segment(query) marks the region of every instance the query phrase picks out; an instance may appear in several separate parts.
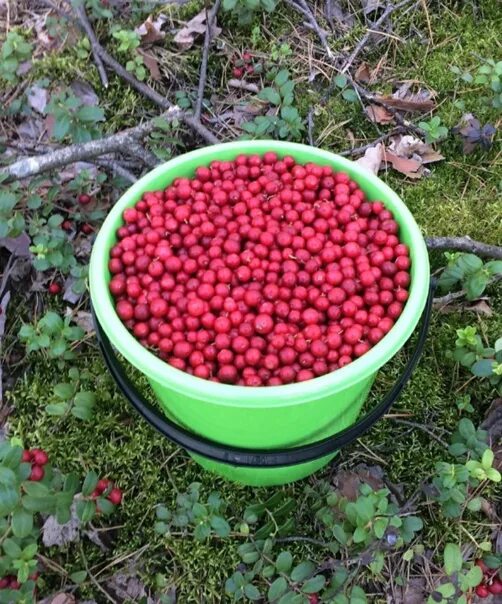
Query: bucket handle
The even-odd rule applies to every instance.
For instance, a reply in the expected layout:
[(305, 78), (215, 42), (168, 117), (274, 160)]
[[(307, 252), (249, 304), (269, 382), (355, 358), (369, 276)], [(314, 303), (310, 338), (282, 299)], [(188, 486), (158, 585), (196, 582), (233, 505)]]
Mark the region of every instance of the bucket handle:
[(409, 379), (423, 351), (431, 316), (434, 292), (436, 287), (436, 280), (431, 278), (428, 295), (419, 330), (417, 342), (402, 374), (379, 404), (357, 422), (337, 434), (312, 443), (291, 448), (271, 449), (251, 449), (228, 446), (200, 436), (183, 428), (163, 415), (138, 391), (114, 353), (109, 340), (98, 321), (93, 309), (92, 311), (98, 342), (107, 366), (121, 392), (143, 418), (167, 438), (188, 451), (215, 461), (241, 467), (268, 468), (295, 465), (311, 461), (326, 456), (351, 443), (363, 434), (387, 412), (398, 397)]

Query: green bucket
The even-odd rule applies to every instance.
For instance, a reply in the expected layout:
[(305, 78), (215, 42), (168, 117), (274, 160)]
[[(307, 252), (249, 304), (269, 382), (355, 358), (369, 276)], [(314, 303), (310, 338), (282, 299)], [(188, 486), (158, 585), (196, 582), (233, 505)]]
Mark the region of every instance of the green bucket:
[[(94, 243), (90, 263), (90, 290), (97, 335), (107, 364), (120, 389), (141, 415), (163, 434), (186, 449), (201, 466), (231, 480), (254, 486), (267, 486), (287, 483), (306, 477), (328, 463), (340, 448), (357, 438), (388, 410), (410, 376), (423, 348), (432, 300), (427, 249), (419, 228), (410, 212), (398, 196), (376, 176), (357, 164), (332, 153), (304, 145), (271, 141), (240, 141), (203, 148), (180, 156), (158, 167), (139, 180), (117, 201), (104, 222)], [(124, 209), (135, 204), (144, 192), (163, 189), (178, 177), (192, 177), (196, 168), (217, 160), (231, 160), (239, 154), (261, 154), (274, 150), (279, 156), (292, 155), (299, 163), (313, 162), (346, 172), (359, 184), (370, 200), (381, 200), (393, 213), (400, 226), (400, 239), (409, 246), (412, 261), (410, 294), (401, 316), (387, 335), (367, 353), (350, 364), (329, 374), (304, 382), (272, 387), (247, 387), (211, 382), (192, 376), (169, 365), (141, 345), (129, 332), (117, 315), (108, 287), (110, 277), (108, 262), (110, 249), (116, 242), (116, 230), (121, 224)], [(410, 356), (402, 376), (380, 403), (361, 420), (356, 421), (379, 369), (402, 348), (416, 327), (423, 313), (424, 315), (415, 350)], [(148, 402), (129, 380), (127, 369), (116, 358), (114, 349), (146, 376), (164, 414)]]

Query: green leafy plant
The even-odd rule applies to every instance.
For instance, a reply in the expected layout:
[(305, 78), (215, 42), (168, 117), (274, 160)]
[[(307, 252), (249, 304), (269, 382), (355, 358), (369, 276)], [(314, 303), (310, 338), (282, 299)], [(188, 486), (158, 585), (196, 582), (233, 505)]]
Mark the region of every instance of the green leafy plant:
[(357, 93), (355, 89), (351, 86), (350, 86), (348, 78), (343, 74), (339, 73), (334, 77), (333, 82), (335, 86), (339, 89), (342, 97), (347, 101), (352, 103), (357, 102), (359, 98)]
[(25, 61), (31, 58), (33, 47), (31, 43), (27, 42), (23, 35), (15, 31), (10, 31), (7, 35), (2, 45), (0, 53), (0, 78), (11, 84), (15, 84), (18, 80), (17, 75), (17, 71), (21, 62)]
[(294, 520), (291, 516), (291, 512), (296, 508), (296, 503), (294, 499), (286, 496), (281, 492), (276, 492), (264, 502), (256, 503), (251, 505), (246, 508), (243, 515), (244, 527), (251, 525), (254, 531), (254, 535), (255, 539), (263, 539), (271, 536), (278, 537), (283, 537), (293, 531), (295, 525)]
[(435, 116), (427, 122), (419, 122), (419, 126), (425, 133), (425, 142), (429, 144), (432, 143), (438, 142), (445, 139), (448, 135), (448, 130), (445, 126), (441, 125), (441, 120), (439, 116)]
[(457, 604), (468, 604), (467, 594), (471, 592), (473, 588), (480, 584), (483, 578), (483, 574), (481, 568), (471, 563), (468, 569), (464, 569), (464, 563), (459, 544), (449, 543), (445, 545), (444, 554), (444, 572), (448, 580), (438, 585), (428, 599), (426, 604), (449, 604), (454, 601)]
[(502, 109), (502, 61), (496, 61), (491, 58), (489, 59), (481, 59), (482, 63), (478, 65), (474, 72), (461, 70), (458, 66), (451, 67), (451, 71), (459, 76), (464, 81), (468, 83), (479, 84), (489, 96), (484, 99), (496, 109)]
[(85, 0), (86, 7), (95, 19), (109, 19), (113, 17), (113, 14), (108, 5), (108, 3), (104, 4), (103, 0)]
[(363, 550), (374, 544), (380, 545), (369, 559), (368, 565), (371, 571), (376, 574), (381, 572), (384, 562), (384, 549), (399, 548), (413, 540), (415, 533), (421, 530), (423, 525), (422, 521), (419, 517), (410, 515), (400, 516), (398, 506), (389, 499), (390, 491), (386, 489), (373, 490), (369, 485), (363, 483), (360, 487), (360, 494), (355, 501), (351, 501), (336, 491), (332, 491), (327, 494), (325, 500), (327, 505), (319, 510), (316, 515), (323, 525), (325, 536), (334, 539), (331, 549), (335, 552), (341, 547), (351, 552)]
[(157, 506), (156, 511), (157, 521), (154, 528), (159, 535), (170, 535), (174, 527), (185, 531), (189, 527), (193, 527), (193, 538), (202, 541), (215, 536), (222, 538), (227, 537), (230, 533), (230, 526), (228, 522), (222, 515), (225, 507), (218, 492), (211, 493), (205, 503), (200, 503), (200, 483), (192, 483), (186, 493), (179, 493), (176, 498), (176, 509), (172, 511), (163, 505)]
[(113, 37), (119, 41), (118, 52), (128, 57), (126, 64), (126, 69), (135, 75), (136, 78), (141, 81), (146, 79), (147, 71), (142, 57), (136, 50), (140, 44), (140, 36), (135, 31), (129, 30), (119, 29), (113, 32)]
[(62, 140), (68, 137), (74, 142), (87, 142), (100, 135), (101, 131), (97, 123), (104, 120), (104, 113), (103, 109), (97, 106), (83, 104), (83, 101), (68, 90), (54, 94), (46, 107), (46, 112), (54, 118), (54, 126), (52, 134), (56, 140)]
[(53, 401), (45, 407), (48, 414), (63, 417), (71, 413), (75, 417), (87, 421), (91, 419), (92, 413), (96, 398), (94, 392), (83, 388), (82, 383), (93, 378), (92, 374), (87, 369), (80, 372), (77, 368), (73, 367), (68, 372), (69, 381), (56, 384), (53, 391)]
[(70, 315), (63, 318), (53, 311), (49, 311), (34, 324), (24, 323), (20, 329), (19, 334), (20, 340), (26, 344), (26, 349), (28, 353), (39, 352), (47, 359), (57, 359), (61, 361), (71, 360), (75, 358), (75, 354), (72, 343), (78, 342), (84, 335), (84, 331), (81, 327), (71, 324), (72, 319)]
[(268, 103), (277, 108), (275, 115), (268, 115), (256, 116), (252, 121), (244, 123), (242, 126), (247, 133), (255, 137), (269, 137), (282, 139), (295, 140), (299, 139), (304, 128), (302, 120), (297, 109), (293, 106), (294, 98), (294, 83), (290, 78), (290, 74), (288, 70), (284, 69), (273, 75), (271, 85), (264, 88), (258, 94), (259, 99)]
[(14, 187), (3, 186), (3, 190), (0, 191), (0, 237), (17, 237), (22, 233), (25, 227), (25, 221), (23, 215), (20, 211), (14, 210), (19, 201), (19, 195)]
[(475, 410), (471, 402), (471, 396), (468, 394), (463, 395), (456, 399), (455, 403), (460, 413), (464, 412), (469, 413), (473, 413)]
[(449, 351), (449, 356), (469, 369), (475, 377), (487, 378), (490, 384), (496, 389), (499, 394), (502, 394), (502, 337), (497, 339), (493, 347), (485, 347), (481, 338), (477, 333), (476, 327), (469, 326), (465, 328), (457, 330), (457, 339), (455, 343), (456, 347), (454, 351)]
[(231, 11), (237, 18), (240, 25), (247, 25), (251, 23), (255, 14), (259, 11), (263, 10), (269, 13), (273, 12), (277, 5), (277, 0), (223, 0), (223, 9), (228, 12)]
[(475, 427), (472, 421), (466, 418), (462, 418), (459, 422), (456, 429), (453, 433), (451, 439), (451, 444), (449, 447), (449, 453), (455, 457), (460, 457), (466, 455), (479, 459), (488, 447), (487, 442), (487, 431)]
[(460, 285), (465, 291), (468, 300), (473, 300), (482, 295), (490, 281), (494, 277), (502, 274), (502, 261), (497, 260), (485, 262), (480, 258), (473, 254), (455, 253), (457, 254), (445, 254), (448, 260), (448, 264), (440, 276), (438, 282), (439, 287), (444, 291), (449, 291), (456, 286)]
[[(14, 438), (13, 442), (3, 441), (0, 445), (0, 529), (2, 533), (0, 564), (0, 577), (14, 575), (20, 585), (20, 589), (1, 589), (0, 594), (0, 601), (5, 603), (18, 602), (32, 602), (36, 579), (38, 544), (41, 534), (40, 524), (41, 516), (54, 515), (60, 525), (70, 521), (72, 505), (75, 504), (77, 517), (84, 524), (93, 519), (97, 513), (109, 514), (116, 508), (111, 502), (102, 497), (95, 499), (92, 494), (97, 484), (97, 477), (94, 472), (88, 473), (82, 485), (76, 474), (63, 475), (45, 460), (43, 471), (39, 474), (40, 478), (34, 478), (32, 472), (32, 463), (24, 461), (26, 453)], [(78, 577), (82, 581), (85, 577), (81, 571)]]
[(36, 270), (43, 271), (51, 269), (57, 269), (67, 274), (76, 264), (73, 248), (68, 239), (67, 233), (60, 227), (64, 219), (62, 215), (58, 214), (54, 214), (47, 219), (36, 217), (32, 218), (29, 227), (29, 233), (32, 238), (32, 244), (30, 250), (34, 256), (33, 265)]

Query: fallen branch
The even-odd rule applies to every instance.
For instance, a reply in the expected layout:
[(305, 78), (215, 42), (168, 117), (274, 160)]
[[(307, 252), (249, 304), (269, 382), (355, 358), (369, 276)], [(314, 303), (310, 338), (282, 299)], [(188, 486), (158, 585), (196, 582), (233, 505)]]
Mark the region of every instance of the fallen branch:
[(0, 176), (6, 176), (8, 180), (25, 178), (34, 176), (46, 171), (61, 167), (75, 162), (97, 157), (113, 152), (125, 152), (137, 143), (143, 137), (155, 130), (158, 119), (165, 119), (169, 121), (180, 118), (181, 112), (175, 108), (165, 112), (161, 116), (148, 121), (140, 125), (106, 137), (84, 143), (76, 144), (61, 148), (42, 155), (34, 156), (21, 159), (5, 167), (0, 169)]
[(367, 31), (365, 35), (361, 39), (352, 52), (341, 69), (341, 73), (345, 73), (351, 66), (354, 61), (367, 43), (371, 35), (385, 23), (392, 13), (408, 4), (412, 0), (404, 0), (398, 4), (386, 6), (387, 7), (382, 14), (373, 25), (371, 29)]
[(422, 424), (406, 420), (393, 419), (394, 422), (400, 424), (405, 425), (419, 429), (428, 434), (432, 438), (442, 445), (444, 448), (448, 449), (449, 445), (443, 439), (438, 436), (430, 429), (426, 426)]
[(140, 159), (144, 164), (150, 168), (154, 168), (160, 163), (157, 157), (152, 153), (146, 149), (139, 143), (135, 142), (134, 144), (130, 145), (130, 147), (123, 151), (132, 156)]
[(138, 180), (136, 176), (126, 168), (120, 165), (117, 161), (102, 159), (95, 159), (91, 162), (96, 165), (107, 169), (120, 176), (132, 184)]
[(212, 36), (213, 25), (218, 12), (221, 0), (216, 0), (212, 9), (208, 12), (206, 7), (206, 27), (203, 51), (199, 76), (199, 83), (196, 103), (194, 113), (194, 117), (199, 120), (200, 118), (202, 110), (202, 106), (207, 77), (207, 71), (209, 52)]
[[(433, 304), (435, 308), (443, 308), (449, 304), (466, 296), (467, 292), (463, 289), (456, 292), (452, 292), (445, 295), (441, 297), (433, 298)], [(498, 282), (502, 279), (502, 275), (497, 275), (490, 280), (487, 285), (491, 285)]]
[(502, 247), (488, 244), (474, 240), (467, 236), (462, 237), (429, 237), (424, 239), (429, 250), (451, 250), (471, 253), (486, 257), (490, 257), (495, 259), (502, 260)]
[(89, 40), (94, 60), (96, 66), (102, 83), (105, 88), (107, 88), (109, 83), (105, 68), (98, 51), (100, 45), (86, 14), (83, 4), (75, 2), (74, 9), (84, 31)]
[(286, 0), (287, 3), (305, 17), (308, 21), (311, 28), (315, 33), (319, 39), (329, 59), (334, 61), (336, 57), (328, 45), (326, 33), (322, 30), (309, 6), (305, 0)]
[(392, 130), (382, 135), (371, 142), (361, 146), (339, 152), (338, 154), (342, 156), (353, 156), (357, 155), (362, 154), (368, 149), (378, 144), (387, 140), (392, 137), (405, 131), (405, 127), (399, 126)]
[[(95, 49), (104, 64), (113, 70), (116, 74), (127, 82), (135, 89), (158, 106), (165, 110), (173, 110), (175, 107), (165, 98), (149, 86), (139, 81), (109, 54), (96, 39)], [(200, 120), (189, 114), (183, 113), (178, 116), (185, 124), (200, 135), (203, 139), (212, 144), (217, 144), (219, 141), (210, 131), (201, 124)], [(84, 26), (79, 16), (79, 22), (84, 30)]]

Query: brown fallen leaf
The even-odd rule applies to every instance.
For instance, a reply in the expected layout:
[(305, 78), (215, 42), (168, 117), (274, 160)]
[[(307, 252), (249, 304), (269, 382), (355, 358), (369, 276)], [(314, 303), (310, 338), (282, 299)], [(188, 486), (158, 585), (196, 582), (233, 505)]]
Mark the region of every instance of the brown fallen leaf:
[(378, 144), (374, 146), (367, 149), (363, 157), (359, 158), (356, 162), (357, 163), (375, 174), (377, 174), (379, 171), (384, 158), (385, 147), (382, 143), (378, 143)]
[(48, 90), (39, 86), (35, 84), (29, 88), (26, 94), (28, 103), (32, 109), (36, 111), (41, 114), (45, 113), (45, 108), (48, 102)]
[(230, 79), (227, 83), (229, 87), (243, 90), (257, 94), (260, 91), (257, 85), (253, 83), (238, 79)]
[(386, 162), (391, 164), (394, 169), (410, 178), (415, 179), (421, 178), (422, 174), (419, 172), (422, 167), (422, 162), (417, 160), (397, 155), (388, 149), (385, 149), (384, 156)]
[(163, 25), (167, 20), (167, 16), (161, 13), (154, 21), (152, 15), (151, 15), (138, 27), (134, 30), (141, 38), (141, 45), (144, 46), (153, 44), (156, 42), (164, 39), (166, 34), (161, 29)]
[(394, 116), (388, 110), (383, 107), (379, 105), (372, 104), (364, 108), (364, 110), (371, 122), (386, 125), (384, 124), (389, 124), (394, 123)]
[(380, 466), (368, 466), (365, 464), (360, 464), (351, 471), (338, 471), (334, 478), (334, 485), (339, 491), (341, 495), (354, 502), (360, 494), (359, 489), (362, 483), (370, 485), (375, 491), (384, 487), (383, 477), (384, 473)]
[(158, 62), (155, 56), (149, 53), (144, 51), (141, 49), (137, 49), (138, 54), (142, 56), (144, 64), (148, 69), (152, 78), (157, 81), (161, 80), (162, 78), (159, 67)]
[[(203, 10), (188, 22), (186, 24), (183, 28), (178, 31), (174, 38), (174, 42), (183, 50), (187, 50), (191, 48), (194, 43), (196, 37), (205, 33), (206, 29), (206, 10)], [(211, 28), (211, 38), (214, 39), (223, 31), (216, 25), (216, 19), (215, 19)]]
[(371, 71), (369, 66), (365, 61), (359, 65), (354, 75), (354, 80), (363, 83), (369, 83), (371, 78)]
[(467, 310), (476, 312), (476, 313), (484, 315), (488, 317), (493, 316), (493, 311), (485, 300), (479, 300), (478, 302), (468, 307)]
[(435, 105), (434, 101), (430, 99), (419, 100), (394, 98), (393, 96), (385, 95), (377, 95), (375, 98), (389, 107), (395, 108), (395, 109), (407, 112), (418, 112), (423, 113), (428, 112), (434, 109)]

